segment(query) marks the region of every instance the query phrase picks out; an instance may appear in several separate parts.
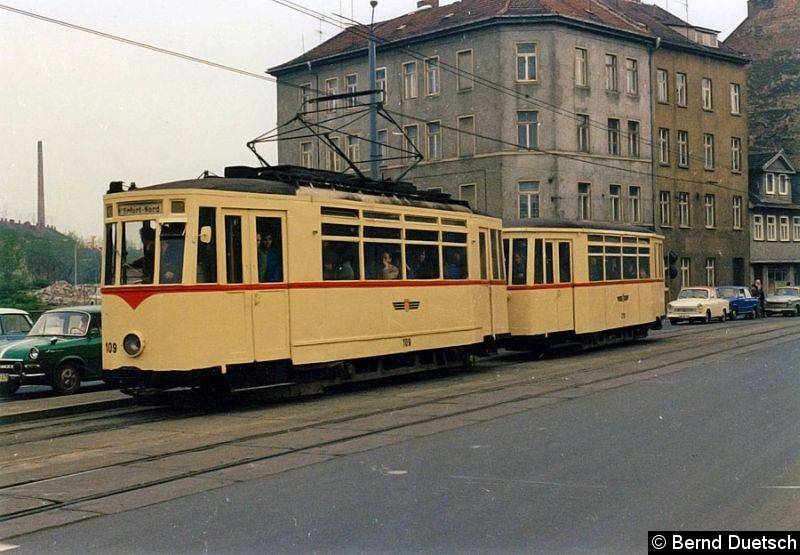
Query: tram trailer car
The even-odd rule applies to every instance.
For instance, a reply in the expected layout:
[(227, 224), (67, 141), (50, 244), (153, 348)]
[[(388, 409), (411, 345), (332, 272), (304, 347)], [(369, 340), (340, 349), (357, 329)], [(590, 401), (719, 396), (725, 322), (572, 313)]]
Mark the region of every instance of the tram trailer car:
[(503, 234), (504, 250), (508, 265), (509, 328), (511, 333), (510, 348), (529, 350), (543, 350), (559, 346), (591, 347), (645, 337), (650, 329), (661, 329), (665, 317), (664, 286), (663, 237), (641, 227), (562, 220), (538, 220), (532, 226), (530, 220), (506, 221)]
[(224, 178), (212, 177), (123, 190), (122, 183), (113, 183), (104, 198), (105, 250), (103, 268), (103, 373), (110, 382), (134, 395), (145, 389), (184, 386), (235, 387), (325, 379), (354, 380), (457, 362), (494, 344), (508, 334), (507, 304), (500, 220), (473, 213), (466, 204), (439, 193), (418, 192), (409, 184), (360, 180), (344, 174), (286, 166), (266, 168), (229, 167)]

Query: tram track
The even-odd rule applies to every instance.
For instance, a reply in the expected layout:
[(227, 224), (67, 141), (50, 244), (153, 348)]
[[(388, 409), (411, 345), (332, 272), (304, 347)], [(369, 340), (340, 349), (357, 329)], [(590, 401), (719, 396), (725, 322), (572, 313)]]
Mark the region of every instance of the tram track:
[[(249, 465), (267, 464), (286, 457), (329, 450), (353, 442), (369, 442), (370, 438), (388, 441), (394, 433), (403, 440), (415, 436), (402, 433), (413, 427), (439, 427), (443, 424), (464, 425), (628, 384), (643, 379), (677, 371), (700, 361), (729, 356), (740, 356), (749, 351), (800, 337), (800, 324), (791, 325), (731, 326), (725, 328), (714, 326), (693, 327), (691, 335), (678, 330), (665, 333), (657, 338), (622, 347), (569, 357), (550, 358), (533, 363), (525, 354), (511, 353), (481, 363), (476, 370), (462, 372), (435, 380), (392, 386), (397, 392), (378, 408), (360, 411), (358, 407), (341, 415), (305, 422), (290, 419), (282, 429), (240, 434), (188, 448), (168, 449), (164, 452), (103, 465), (73, 473), (7, 482), (0, 489), (0, 499), (33, 496), (42, 505), (4, 512), (0, 517), (0, 537), (16, 536), (14, 523), (56, 511), (82, 510), (98, 502), (192, 478), (213, 477)], [(70, 495), (36, 496), (49, 480), (63, 481), (95, 472), (100, 479), (102, 472), (121, 467), (136, 468), (150, 467), (166, 461), (202, 455), (220, 449), (239, 449), (251, 445), (281, 444), (287, 434), (306, 435), (309, 439), (292, 447), (260, 455), (256, 452), (231, 460), (180, 469), (165, 476), (116, 487), (112, 484), (103, 490), (82, 495), (77, 491)], [(140, 426), (138, 418), (147, 413), (154, 417), (151, 422), (162, 420), (166, 415), (156, 407), (153, 413), (146, 411), (115, 414), (114, 431)], [(70, 435), (93, 434), (104, 417), (101, 411), (70, 429)], [(46, 427), (45, 421), (36, 421), (41, 425), (16, 434), (33, 434), (16, 445), (20, 448), (42, 442), (42, 436), (34, 439), (35, 431)], [(403, 391), (417, 386), (426, 391), (403, 402)], [(320, 402), (330, 404), (348, 398), (344, 395), (320, 397)], [(169, 421), (176, 424), (198, 415), (190, 414)], [(715, 338), (698, 346), (698, 338)], [(0, 427), (0, 434), (13, 433), (6, 427)], [(291, 404), (278, 405), (285, 412)], [(375, 421), (372, 425), (361, 424), (371, 419)], [(598, 358), (604, 367), (597, 369)]]

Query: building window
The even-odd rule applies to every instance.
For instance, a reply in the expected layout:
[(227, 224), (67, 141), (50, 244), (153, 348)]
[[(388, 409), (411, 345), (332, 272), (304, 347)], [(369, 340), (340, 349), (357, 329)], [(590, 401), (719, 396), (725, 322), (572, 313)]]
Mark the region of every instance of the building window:
[(778, 177), (778, 191), (779, 195), (787, 196), (789, 192), (789, 176), (785, 174), (779, 174)]
[(716, 226), (715, 213), (715, 194), (706, 194), (704, 203), (705, 211), (705, 228), (713, 228)]
[(800, 217), (796, 216), (792, 219), (793, 237), (793, 241), (797, 242), (800, 241)]
[(628, 58), (626, 61), (626, 93), (632, 95), (638, 95), (639, 92), (638, 87), (638, 60)]
[(741, 139), (737, 137), (731, 137), (731, 170), (734, 172), (741, 172)]
[(440, 94), (440, 78), (439, 57), (433, 57), (425, 60), (426, 91), (426, 95), (431, 96)]
[(386, 68), (384, 67), (382, 68), (377, 68), (375, 73), (376, 79), (376, 89), (381, 90), (382, 92), (382, 99), (379, 100), (386, 102), (387, 97), (387, 77)]
[(613, 222), (622, 222), (621, 197), (621, 185), (609, 185), (609, 220)]
[(621, 154), (620, 149), (620, 119), (608, 119), (608, 154), (614, 156), (618, 156)]
[(752, 236), (753, 240), (760, 241), (764, 241), (764, 223), (762, 215), (754, 215), (752, 219), (753, 229)]
[(588, 87), (588, 69), (587, 65), (588, 57), (588, 53), (586, 49), (580, 48), (575, 48), (575, 85), (581, 87)]
[(639, 223), (642, 221), (641, 210), (641, 187), (637, 186), (630, 186), (629, 189), (628, 201), (629, 207), (629, 218), (632, 223)]
[(688, 131), (682, 130), (678, 130), (677, 133), (678, 155), (678, 165), (685, 168), (689, 166), (688, 143)]
[(732, 211), (733, 229), (742, 229), (742, 196), (733, 196), (732, 201)]
[(590, 183), (578, 183), (578, 220), (591, 220), (591, 187)]
[(534, 111), (517, 111), (518, 144), (519, 148), (528, 149), (534, 149), (538, 148), (538, 112)]
[(379, 144), (379, 154), (380, 158), (379, 165), (384, 167), (388, 164), (389, 158), (389, 137), (388, 130), (384, 129), (378, 131), (377, 140)]
[(539, 182), (519, 182), (519, 212), (520, 218), (526, 219), (539, 217)]
[[(326, 96), (330, 96), (338, 94), (338, 78), (330, 78), (325, 80), (325, 90)], [(331, 111), (335, 111), (337, 107), (337, 100), (332, 100), (328, 102), (327, 110)]]
[(307, 102), (313, 98), (313, 92), (311, 83), (305, 83), (300, 86), (300, 99), (301, 105), (305, 105)]
[(340, 141), (339, 137), (330, 137), (330, 141), (336, 148), (329, 148), (327, 152), (326, 166), (328, 170), (339, 172), (337, 171), (341, 171), (341, 166), (342, 160), (340, 154), (335, 150), (340, 148)]
[(775, 174), (770, 173), (766, 173), (765, 176), (766, 190), (766, 194), (770, 194), (775, 195)]
[(690, 197), (688, 192), (679, 192), (679, 226), (682, 228), (689, 228), (691, 223), (690, 218)]
[(710, 287), (715, 287), (715, 258), (706, 258), (705, 271), (706, 269), (706, 285)]
[(669, 165), (670, 161), (669, 129), (665, 128), (659, 128), (659, 163), (663, 165)]
[(789, 216), (781, 216), (779, 220), (780, 241), (785, 242), (790, 241), (790, 231)]
[(358, 164), (361, 160), (360, 138), (356, 135), (347, 135), (347, 149), (348, 157), (353, 164)]
[(657, 69), (657, 101), (661, 103), (669, 103), (669, 95), (668, 72), (662, 69)]
[(640, 126), (639, 122), (633, 121), (628, 121), (628, 152), (630, 157), (637, 158), (640, 156)]
[(477, 204), (477, 185), (473, 183), (474, 184), (465, 184), (459, 185), (459, 199), (462, 200), (467, 201), (471, 207), (475, 208)]
[(776, 216), (766, 216), (766, 233), (767, 241), (773, 242), (777, 240), (777, 220)]
[(713, 99), (712, 80), (709, 78), (702, 78), (702, 103), (703, 109), (708, 111), (713, 110)]
[(710, 134), (704, 134), (704, 168), (708, 170), (713, 170), (715, 166), (714, 141), (714, 135)]
[(404, 99), (412, 99), (417, 98), (418, 93), (417, 72), (417, 62), (408, 62), (403, 64), (403, 83)]
[(605, 56), (605, 82), (606, 90), (616, 92), (618, 89), (617, 66), (617, 55), (607, 54)]
[[(353, 74), (345, 76), (345, 85), (347, 93), (354, 93), (358, 91), (358, 79), (357, 74)], [(355, 107), (358, 103), (356, 97), (346, 98), (346, 106), (351, 107)]]
[(691, 265), (691, 259), (687, 257), (682, 257), (680, 260), (681, 287), (691, 287), (691, 275), (690, 271)]
[(413, 158), (416, 154), (419, 143), (419, 133), (417, 125), (412, 125), (404, 127), (404, 133), (405, 133), (403, 149), (404, 149), (404, 158)]
[(535, 81), (537, 78), (537, 64), (536, 43), (520, 43), (516, 45), (517, 73), (517, 81)]
[(688, 96), (687, 91), (687, 78), (686, 74), (682, 73), (676, 73), (676, 103), (678, 106), (685, 107), (687, 106), (687, 100)]
[(671, 227), (671, 193), (668, 191), (661, 191), (659, 195), (659, 201), (660, 223), (661, 227)]
[(577, 133), (578, 151), (588, 153), (590, 150), (590, 120), (588, 115), (578, 114), (577, 117)]
[(427, 152), (429, 160), (441, 160), (442, 156), (442, 143), (441, 126), (440, 122), (431, 122), (426, 125), (427, 137)]
[(730, 93), (731, 113), (737, 115), (741, 113), (740, 89), (740, 85), (735, 83), (730, 83)]
[(462, 116), (457, 119), (458, 129), (458, 156), (471, 156), (475, 155), (476, 148), (475, 125), (475, 121), (474, 116)]
[(300, 142), (300, 165), (309, 168), (313, 167), (312, 144), (311, 142)]
[(473, 60), (473, 51), (471, 50), (457, 52), (457, 88), (459, 91), (463, 91), (472, 89), (474, 85), (473, 80), (474, 67)]

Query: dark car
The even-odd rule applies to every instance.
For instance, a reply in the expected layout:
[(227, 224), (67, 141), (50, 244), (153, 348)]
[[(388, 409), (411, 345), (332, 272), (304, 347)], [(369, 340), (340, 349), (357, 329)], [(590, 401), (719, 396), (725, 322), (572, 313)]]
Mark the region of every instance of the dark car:
[(100, 378), (101, 360), (101, 312), (99, 306), (83, 306), (50, 310), (42, 314), (26, 337), (0, 345), (0, 395), (12, 395), (21, 385), (48, 384), (59, 394), (72, 394), (78, 391), (83, 380)]
[(756, 315), (759, 303), (758, 299), (752, 296), (749, 288), (745, 286), (718, 286), (718, 290), (721, 297), (728, 299), (729, 303), (729, 309), (728, 311), (729, 319), (733, 320), (742, 315), (749, 319), (753, 319)]
[(26, 336), (32, 327), (33, 323), (29, 314), (22, 310), (6, 308), (0, 308), (0, 344), (10, 340), (18, 339)]

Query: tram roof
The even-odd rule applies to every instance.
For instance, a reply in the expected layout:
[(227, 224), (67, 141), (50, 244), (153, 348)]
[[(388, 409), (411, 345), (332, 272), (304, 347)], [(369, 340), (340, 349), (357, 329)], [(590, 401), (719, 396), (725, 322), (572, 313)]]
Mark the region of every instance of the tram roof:
[(534, 218), (532, 219), (512, 219), (503, 221), (503, 225), (505, 229), (519, 228), (555, 228), (582, 229), (602, 231), (614, 231), (638, 233), (655, 233), (651, 229), (644, 227), (627, 224), (604, 222), (579, 221), (567, 219), (546, 219)]

